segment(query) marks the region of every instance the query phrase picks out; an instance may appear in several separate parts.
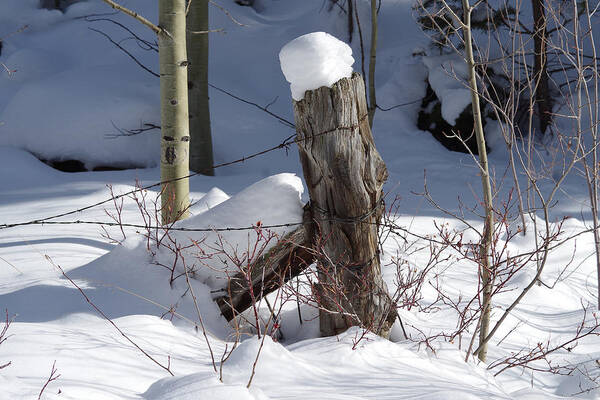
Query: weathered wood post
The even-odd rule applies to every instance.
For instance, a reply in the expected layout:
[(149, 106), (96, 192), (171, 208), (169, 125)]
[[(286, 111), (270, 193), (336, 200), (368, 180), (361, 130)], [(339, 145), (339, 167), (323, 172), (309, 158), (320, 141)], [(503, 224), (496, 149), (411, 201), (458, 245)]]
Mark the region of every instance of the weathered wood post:
[(310, 211), (313, 222), (311, 236), (313, 240), (312, 246), (317, 257), (319, 284), (315, 290), (321, 306), (320, 317), (321, 335), (328, 336), (337, 334), (352, 326), (361, 325), (387, 338), (397, 315), (382, 278), (379, 254), (378, 227), (384, 208), (382, 187), (388, 175), (386, 167), (375, 147), (369, 124), (363, 78), (356, 72), (349, 78), (343, 78), (331, 86), (305, 92), (304, 99), (293, 102), (299, 151), (305, 179), (310, 196)]

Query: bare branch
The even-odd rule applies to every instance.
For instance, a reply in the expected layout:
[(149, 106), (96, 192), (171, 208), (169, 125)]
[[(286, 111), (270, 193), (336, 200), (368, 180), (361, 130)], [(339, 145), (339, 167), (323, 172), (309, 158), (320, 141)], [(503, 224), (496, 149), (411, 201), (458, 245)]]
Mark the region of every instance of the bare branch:
[(133, 11), (126, 8), (111, 0), (101, 0), (103, 1), (113, 8), (122, 12), (136, 19), (144, 25), (148, 27), (158, 35), (159, 34), (164, 33), (168, 34), (164, 29), (154, 24), (142, 16)]
[(232, 16), (232, 14), (225, 8), (212, 0), (208, 0), (208, 2), (219, 9), (227, 16), (228, 16), (231, 21), (240, 26), (248, 26), (240, 22)]
[[(149, 359), (161, 368), (165, 370), (172, 376), (174, 376), (170, 369), (170, 356), (169, 359), (169, 364), (166, 366), (159, 362), (148, 353), (144, 350), (127, 335), (99, 308), (93, 303), (80, 286), (71, 279), (65, 272), (60, 265), (54, 263), (52, 259), (47, 255), (45, 255), (46, 260), (48, 260), (54, 267), (58, 269), (61, 273), (80, 293), (91, 307), (114, 327), (124, 338), (143, 354)], [(54, 366), (53, 369), (54, 372)]]
[(160, 77), (160, 75), (150, 69), (143, 64), (134, 56), (117, 42), (112, 39), (109, 35), (99, 30), (94, 28), (89, 27), (87, 28), (98, 33), (102, 35), (107, 38), (110, 42), (116, 46), (126, 54), (138, 64), (141, 68), (145, 70), (151, 74), (156, 77)]
[(43, 386), (38, 396), (38, 400), (40, 400), (44, 391), (51, 382), (56, 380), (62, 375), (58, 374), (57, 375), (57, 370), (55, 367), (56, 363), (55, 359), (52, 366), (50, 375)]
[(280, 121), (285, 125), (291, 127), (289, 128), (295, 129), (295, 125), (290, 121), (280, 116), (269, 111), (268, 108), (273, 102), (269, 103), (267, 106), (263, 107), (258, 104), (244, 99), (229, 92), (228, 91), (211, 84), (209, 84), (210, 87), (223, 93), (233, 98), (242, 102), (253, 106), (263, 111), (272, 116)]

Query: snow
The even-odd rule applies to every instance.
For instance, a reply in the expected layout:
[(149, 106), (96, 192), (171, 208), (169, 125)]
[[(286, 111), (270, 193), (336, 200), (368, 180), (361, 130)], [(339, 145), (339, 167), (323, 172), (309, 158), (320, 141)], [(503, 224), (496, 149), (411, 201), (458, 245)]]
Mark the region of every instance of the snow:
[(353, 71), (352, 67), (354, 60), (350, 46), (330, 34), (323, 32), (313, 32), (299, 37), (289, 42), (280, 50), (279, 57), (282, 71), (290, 85), (293, 99), (299, 101), (303, 99), (305, 91), (316, 89), (323, 86), (330, 87), (336, 82), (343, 78), (349, 78)]
[[(24, 84), (4, 109), (2, 120), (3, 139), (5, 145), (21, 147), (43, 158), (63, 160), (74, 159), (84, 160), (88, 169), (108, 165), (128, 167), (155, 166), (157, 150), (153, 145), (156, 137), (152, 135), (107, 139), (107, 136), (118, 134), (113, 126), (124, 127), (137, 119), (139, 126), (129, 125), (130, 128), (141, 127), (142, 122), (157, 122), (157, 110), (146, 102), (152, 91), (144, 88), (139, 79), (127, 80), (123, 82), (115, 80), (113, 76), (125, 72), (119, 67), (87, 67), (69, 70), (38, 81), (31, 85)], [(32, 109), (37, 111), (36, 118), (27, 117)], [(69, 102), (71, 98), (86, 99), (85, 102)], [(99, 113), (105, 116), (104, 121), (97, 118)], [(95, 80), (88, 80), (89, 74), (94, 74)], [(62, 89), (68, 85), (72, 85), (68, 92)], [(69, 124), (65, 127), (65, 114), (67, 115)]]
[[(425, 354), (416, 355), (404, 345), (398, 345), (371, 335), (352, 350), (356, 336), (362, 334), (358, 328), (353, 328), (335, 338), (326, 338), (298, 343), (287, 348), (267, 337), (261, 347), (261, 340), (255, 337), (244, 340), (233, 352), (224, 367), (222, 384), (212, 375), (197, 374), (174, 378), (166, 378), (154, 384), (144, 395), (146, 399), (161, 400), (183, 398), (190, 393), (203, 394), (209, 392), (214, 400), (230, 399), (230, 392), (244, 398), (259, 400), (284, 396), (296, 399), (320, 399), (351, 400), (370, 398), (414, 399), (439, 400), (452, 398), (469, 399), (511, 399), (498, 385), (489, 385), (488, 377), (472, 365), (468, 368), (472, 374), (468, 385), (458, 383), (464, 372), (456, 368), (456, 360), (442, 352), (439, 358), (432, 359)], [(260, 349), (259, 359), (253, 380), (256, 386), (262, 388), (259, 392), (248, 393), (245, 388), (251, 374), (252, 366)], [(391, 393), (388, 388), (396, 382), (403, 382), (404, 390)], [(418, 377), (436, 371), (435, 376), (426, 384)], [(383, 370), (382, 365), (390, 366), (390, 370)], [(347, 379), (352, 375), (356, 376), (356, 380)]]
[[(303, 188), (302, 180), (295, 175), (287, 173), (268, 177), (246, 188), (231, 198), (217, 204), (210, 197), (204, 200), (210, 193), (200, 199), (200, 203), (211, 204), (210, 208), (205, 212), (179, 222), (174, 226), (181, 228), (207, 229), (208, 232), (193, 233), (187, 232), (175, 232), (171, 235), (173, 241), (184, 244), (191, 241), (211, 244), (223, 241), (226, 250), (240, 255), (248, 248), (248, 242), (254, 240), (256, 233), (242, 230), (234, 231), (218, 231), (230, 227), (248, 227), (260, 225), (267, 226), (286, 224), (290, 226), (269, 228), (265, 231), (281, 238), (287, 232), (295, 229), (302, 220), (303, 206), (301, 199)], [(205, 267), (196, 273), (196, 279), (216, 289), (225, 287), (227, 276), (239, 272), (238, 267), (230, 264), (225, 267), (221, 257), (213, 257), (204, 262)], [(157, 261), (166, 264), (171, 264), (173, 255), (170, 250), (160, 247), (156, 257)], [(197, 252), (196, 247), (183, 253), (193, 259)], [(267, 249), (276, 243), (275, 239), (268, 244)], [(139, 246), (143, 249), (145, 244), (140, 242)]]
[[(6, 310), (13, 321), (0, 348), (0, 364), (12, 363), (0, 371), (0, 399), (17, 400), (37, 398), (54, 362), (61, 377), (47, 386), (42, 399), (303, 399), (425, 399), (518, 399), (599, 398), (590, 379), (598, 376), (599, 337), (587, 336), (569, 351), (562, 349), (550, 355), (551, 362), (579, 367), (568, 377), (515, 367), (495, 377), (489, 363), (548, 341), (553, 344), (572, 338), (584, 315), (582, 306), (589, 306), (587, 317), (591, 322), (597, 288), (592, 234), (582, 233), (590, 224), (586, 188), (578, 175), (567, 177), (551, 211), (551, 230), (561, 225), (566, 234), (580, 235), (551, 251), (541, 280), (555, 289), (536, 285), (513, 311), (490, 344), (488, 364), (464, 359), (473, 329), (451, 341), (441, 338), (419, 343), (420, 337), (455, 331), (459, 319), (454, 308), (440, 303), (427, 312), (415, 307), (398, 310), (411, 341), (405, 339), (398, 321), (389, 342), (355, 327), (334, 337), (319, 338), (318, 310), (291, 297), (280, 309), (278, 334), (266, 337), (241, 320), (239, 332), (222, 318), (213, 299), (236, 267), (216, 255), (201, 262), (192, 247), (181, 252), (196, 271), (188, 286), (182, 276), (170, 282), (170, 271), (158, 264), (182, 266), (165, 247), (146, 239), (142, 228), (116, 228), (79, 224), (57, 225), (26, 225), (0, 231), (0, 311)], [(112, 11), (99, 0), (79, 1), (64, 13), (37, 8), (38, 0), (1, 0), (0, 9), (1, 62), (18, 71), (9, 76), (0, 70), (0, 225), (37, 219), (79, 208), (110, 198), (109, 184), (116, 194), (159, 181), (157, 131), (130, 137), (113, 138), (118, 128), (133, 129), (146, 122), (159, 124), (158, 81), (88, 26), (110, 33), (150, 67), (156, 68), (156, 53), (142, 51), (118, 26), (106, 21), (86, 21), (82, 16)], [(446, 152), (430, 135), (416, 129), (416, 117), (428, 80), (442, 101), (444, 117), (451, 123), (469, 100), (464, 62), (452, 57), (414, 56), (416, 50), (424, 48), (428, 41), (413, 21), (412, 1), (390, 0), (381, 3), (377, 79), (378, 101), (383, 107), (415, 102), (374, 116), (374, 139), (391, 175), (385, 187), (388, 203), (398, 194), (401, 206), (392, 216), (395, 223), (422, 237), (436, 234), (436, 225), (464, 230), (465, 223), (440, 211), (415, 193), (423, 192), (425, 170), (430, 196), (454, 214), (478, 206), (480, 177), (474, 161), (467, 155)], [(211, 8), (211, 25), (228, 31), (226, 35), (211, 35), (211, 83), (260, 105), (271, 104), (268, 109), (293, 121), (289, 89), (275, 57), (285, 44), (305, 34), (317, 31), (291, 47), (298, 62), (285, 61), (303, 81), (318, 85), (307, 90), (332, 83), (333, 72), (351, 74), (351, 54), (361, 54), (357, 33), (349, 47), (333, 37), (347, 38), (346, 15), (324, 9), (322, 0), (261, 0), (258, 8), (239, 7), (231, 0), (222, 2), (244, 26), (239, 26), (217, 8)], [(279, 238), (300, 223), (306, 198), (297, 151), (292, 147), (218, 169), (216, 177), (191, 177), (192, 218), (175, 224), (180, 228), (207, 228), (207, 232), (171, 232), (172, 239), (183, 246), (202, 241), (205, 251), (245, 255), (257, 240), (256, 230), (216, 231), (225, 227), (250, 227), (291, 224), (267, 229)], [(266, 114), (217, 91), (210, 90), (211, 112), (216, 163), (225, 162), (274, 146), (294, 132)], [(450, 259), (438, 267), (422, 289), (422, 305), (430, 305), (438, 298), (434, 283), (452, 300), (466, 299), (478, 290), (477, 266), (446, 252)], [(382, 244), (382, 273), (390, 291), (397, 289), (399, 277), (392, 259), (400, 257), (417, 272), (430, 260), (428, 241), (391, 236)], [(67, 174), (48, 167), (30, 153), (46, 159), (81, 159), (89, 168), (106, 164), (147, 168)], [(492, 318), (496, 321), (536, 271), (534, 266), (517, 272), (506, 291), (495, 297)], [(60, 218), (55, 221), (109, 221), (115, 207), (110, 203)], [(54, 265), (59, 265), (116, 326), (159, 363), (170, 368), (174, 377), (143, 354), (98, 313)], [(505, 244), (511, 255), (532, 250), (538, 238), (530, 232)], [(144, 217), (129, 196), (123, 201), (122, 218), (127, 223), (144, 225)], [(156, 21), (156, 3), (143, 0), (122, 0), (123, 4)], [(506, 170), (506, 153), (493, 151), (489, 165), (497, 178)], [(149, 40), (153, 34), (124, 15), (108, 15)], [(505, 201), (512, 192), (509, 182), (498, 185), (496, 199)], [(262, 329), (271, 313), (265, 301), (257, 307)], [(362, 21), (368, 21), (369, 1), (356, 2)], [(160, 196), (156, 188), (145, 193), (154, 223), (152, 201)], [(482, 219), (466, 212), (466, 222), (481, 230)], [(319, 56), (302, 56), (299, 48), (312, 48)], [(501, 132), (496, 129), (494, 146), (502, 147)], [(198, 326), (198, 311), (203, 319), (207, 340)], [(476, 234), (467, 230), (463, 240), (476, 240)], [(324, 63), (335, 61), (333, 70), (324, 70)], [(503, 246), (508, 235), (501, 233), (498, 246)], [(254, 380), (246, 387), (257, 359)], [(10, 35), (27, 23), (27, 30)], [(280, 306), (273, 295), (270, 304)]]
[(471, 104), (471, 94), (467, 85), (468, 81), (468, 70), (465, 61), (457, 55), (443, 55), (441, 56), (427, 56), (422, 58), (423, 62), (427, 68), (428, 72), (428, 81), (441, 103), (442, 111), (442, 116), (450, 125), (454, 125), (457, 119), (467, 106)]
[[(119, 130), (140, 128), (144, 123), (160, 124), (159, 100), (154, 96), (159, 84), (158, 79), (148, 79), (133, 62), (123, 63), (125, 55), (100, 34), (87, 28), (100, 30), (119, 41), (129, 34), (114, 24), (104, 21), (87, 22), (82, 16), (107, 12), (107, 8), (97, 1), (76, 3), (64, 14), (56, 10), (37, 9), (39, 1), (2, 1), (0, 37), (9, 36), (2, 48), (2, 62), (16, 71), (11, 77), (3, 72), (0, 78), (0, 89), (3, 93), (0, 103), (0, 144), (23, 148), (44, 159), (57, 160), (78, 159), (89, 169), (101, 166), (134, 167), (155, 167), (158, 151), (153, 144), (157, 137), (157, 130), (138, 136), (122, 137)], [(155, 53), (142, 50), (133, 40), (124, 40), (121, 44), (152, 69), (158, 70)], [(90, 19), (109, 18), (122, 23), (131, 22), (123, 15), (108, 16), (104, 15)], [(144, 28), (132, 25), (133, 31), (144, 36)]]
[(238, 399), (243, 400), (269, 400), (260, 389), (253, 388), (249, 389), (244, 385), (240, 384), (225, 384), (219, 381), (217, 377), (200, 373), (173, 378), (166, 378), (153, 384), (143, 396), (146, 400), (193, 400), (198, 398), (202, 398), (218, 400)]

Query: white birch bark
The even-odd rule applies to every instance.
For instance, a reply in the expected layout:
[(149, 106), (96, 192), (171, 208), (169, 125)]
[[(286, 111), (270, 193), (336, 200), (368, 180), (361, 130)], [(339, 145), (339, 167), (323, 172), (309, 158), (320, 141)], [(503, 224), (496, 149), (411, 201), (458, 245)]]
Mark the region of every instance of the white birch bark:
[(189, 205), (189, 183), (188, 178), (183, 178), (189, 174), (189, 130), (188, 107), (186, 33), (185, 0), (159, 0), (159, 26), (165, 30), (158, 34), (159, 44), (161, 113), (161, 178), (162, 184), (161, 206), (162, 224), (168, 224), (179, 219), (187, 218)]

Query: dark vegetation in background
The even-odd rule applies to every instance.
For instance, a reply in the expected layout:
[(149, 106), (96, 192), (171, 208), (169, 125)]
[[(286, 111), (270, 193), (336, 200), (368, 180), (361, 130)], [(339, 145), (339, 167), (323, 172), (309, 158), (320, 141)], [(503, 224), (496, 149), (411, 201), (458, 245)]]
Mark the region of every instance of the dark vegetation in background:
[(80, 0), (40, 0), (40, 8), (52, 9), (56, 9), (61, 11), (63, 12), (71, 5), (79, 1)]
[[(467, 105), (456, 120), (454, 125), (450, 125), (442, 116), (441, 110), (442, 106), (441, 102), (427, 81), (426, 94), (421, 103), (416, 126), (421, 130), (430, 132), (447, 150), (478, 155), (478, 151), (474, 131), (474, 123), (471, 104)], [(511, 84), (504, 75), (495, 73), (491, 68), (480, 68), (477, 73), (486, 77), (486, 93), (493, 93), (494, 101), (503, 104), (509, 100)], [(497, 120), (495, 113), (487, 100), (483, 96), (480, 100), (484, 129), (488, 119)], [(515, 123), (520, 127), (527, 122), (527, 110), (520, 107), (516, 107), (521, 111), (516, 114)], [(486, 146), (488, 153), (493, 150)], [(521, 102), (524, 99), (516, 99)]]
[[(469, 151), (474, 154), (478, 154), (476, 139), (473, 131), (474, 123), (472, 111), (470, 104), (464, 109), (456, 120), (455, 125), (451, 125), (442, 117), (442, 105), (439, 99), (429, 84), (427, 84), (426, 94), (421, 103), (421, 108), (418, 115), (417, 126), (421, 130), (430, 132), (434, 137), (438, 141), (447, 149), (453, 151), (466, 153)], [(485, 119), (483, 122), (485, 128)]]
[(73, 159), (63, 160), (49, 160), (38, 157), (40, 160), (49, 166), (59, 171), (72, 173), (76, 172), (99, 171), (115, 171), (129, 169), (144, 168), (140, 166), (128, 165), (117, 166), (119, 165), (101, 165), (88, 169), (84, 163), (78, 160)]

